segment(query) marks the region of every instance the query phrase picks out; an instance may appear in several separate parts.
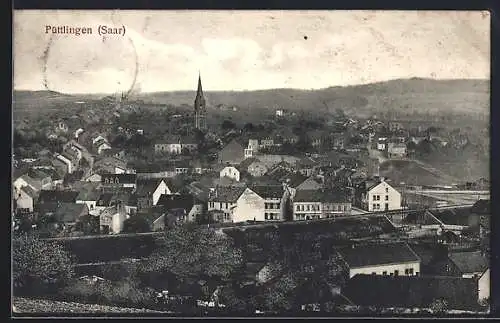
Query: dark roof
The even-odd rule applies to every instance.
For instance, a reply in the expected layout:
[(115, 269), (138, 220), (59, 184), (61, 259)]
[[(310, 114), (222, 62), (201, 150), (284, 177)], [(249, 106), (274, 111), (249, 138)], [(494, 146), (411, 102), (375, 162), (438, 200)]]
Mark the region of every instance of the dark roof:
[(162, 194), (159, 199), (157, 203), (158, 206), (162, 206), (165, 211), (176, 209), (184, 209), (188, 213), (191, 211), (192, 207), (196, 204), (202, 203), (194, 196), (190, 194), (174, 194), (170, 195)]
[(290, 187), (295, 188), (304, 182), (308, 177), (303, 175), (299, 173), (296, 173), (291, 176), (289, 181), (288, 184)]
[(216, 188), (216, 193), (209, 197), (209, 201), (220, 202), (227, 202), (232, 203), (236, 202), (241, 195), (242, 195), (246, 188), (246, 186), (220, 186)]
[(490, 214), (490, 200), (488, 199), (479, 199), (472, 207), (471, 212), (477, 214), (481, 214), (483, 215)]
[(101, 182), (105, 183), (105, 179), (110, 178), (114, 178), (112, 179), (118, 178), (120, 184), (127, 183), (135, 183), (136, 181), (136, 174), (129, 174), (123, 173), (121, 174), (102, 174)]
[(468, 273), (483, 272), (489, 267), (489, 263), (488, 258), (482, 255), (480, 251), (467, 251), (465, 252), (454, 252), (449, 254), (450, 260), (457, 266), (461, 273)]
[(451, 209), (431, 210), (430, 211), (434, 216), (446, 224), (452, 225), (456, 225), (469, 226), (469, 219), (475, 215), (471, 215), (471, 208), (467, 207), (468, 208), (455, 208)]
[(63, 203), (53, 202), (41, 203), (38, 208), (39, 212), (42, 216), (51, 214), (57, 222), (75, 222), (77, 218), (84, 210), (84, 209), (88, 207), (84, 204), (76, 203), (69, 203), (61, 202)]
[(413, 308), (418, 307), (423, 308), (427, 308), (437, 299), (445, 299), (448, 303), (448, 309), (470, 309), (477, 308), (477, 297), (478, 289), (476, 280), (472, 279), (459, 277), (409, 276), (398, 276), (364, 275), (358, 274), (349, 280), (346, 287), (343, 290), (343, 294), (356, 304), (360, 306), (394, 307)]
[(110, 206), (110, 204), (113, 198), (114, 194), (112, 193), (104, 193), (100, 195), (96, 203), (96, 206)]
[(39, 203), (48, 202), (60, 202), (75, 203), (79, 193), (80, 192), (64, 190), (66, 191), (50, 190), (41, 190), (40, 193), (38, 200)]
[(256, 162), (260, 162), (257, 158), (253, 157), (249, 157), (251, 158), (247, 158), (241, 162), (238, 166), (238, 169), (241, 171), (247, 171), (248, 167), (253, 163)]
[(349, 202), (348, 194), (344, 191), (339, 189), (330, 189), (328, 190), (298, 190), (294, 198), (294, 202), (314, 202), (335, 203), (345, 203)]
[(310, 157), (304, 157), (296, 162), (297, 166), (300, 167), (312, 167), (318, 164), (318, 162)]
[(343, 249), (339, 250), (340, 253), (351, 269), (352, 268), (388, 264), (414, 262), (420, 261), (420, 259), (406, 243), (386, 243), (384, 244), (378, 244), (360, 245), (352, 247), (347, 247)]
[(145, 196), (149, 194), (153, 194), (153, 193), (157, 188), (160, 184), (163, 179), (159, 178), (154, 178), (152, 179), (138, 179), (136, 185), (136, 194), (139, 196)]
[(29, 196), (32, 198), (34, 198), (36, 195), (37, 194), (35, 190), (30, 186), (24, 186), (20, 189), (23, 191)]
[(284, 188), (280, 185), (271, 185), (267, 186), (259, 185), (254, 185), (256, 186), (251, 186), (250, 189), (256, 193), (261, 197), (265, 199), (268, 198), (282, 198), (284, 193)]
[(60, 204), (57, 208), (55, 214), (56, 219), (61, 222), (76, 222), (76, 221), (78, 217), (87, 208), (86, 204), (74, 203), (60, 203)]

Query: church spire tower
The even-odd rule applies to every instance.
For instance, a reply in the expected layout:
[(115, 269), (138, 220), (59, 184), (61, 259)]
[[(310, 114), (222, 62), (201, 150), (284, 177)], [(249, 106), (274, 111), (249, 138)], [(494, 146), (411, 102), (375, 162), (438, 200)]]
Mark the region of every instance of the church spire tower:
[(203, 93), (201, 79), (201, 75), (199, 74), (197, 91), (195, 100), (194, 104), (195, 120), (195, 128), (200, 130), (206, 128), (206, 105), (205, 99)]

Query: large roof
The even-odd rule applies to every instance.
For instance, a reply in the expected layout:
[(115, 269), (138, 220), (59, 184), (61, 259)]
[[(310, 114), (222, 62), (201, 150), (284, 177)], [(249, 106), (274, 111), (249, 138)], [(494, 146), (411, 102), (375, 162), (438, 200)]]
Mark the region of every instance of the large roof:
[(41, 190), (40, 194), (38, 199), (39, 203), (48, 202), (62, 202), (75, 203), (79, 193), (80, 192), (64, 190), (66, 191), (52, 190)]
[(250, 189), (263, 198), (282, 198), (284, 193), (284, 189), (283, 189), (282, 185), (255, 185), (250, 187)]
[(488, 258), (482, 255), (480, 251), (471, 251), (467, 252), (458, 252), (450, 253), (449, 256), (450, 260), (455, 264), (462, 273), (470, 273), (483, 272), (489, 267), (489, 263)]
[(406, 243), (386, 243), (382, 244), (372, 244), (349, 247), (339, 250), (340, 253), (350, 268), (354, 268), (399, 263), (420, 262), (420, 258), (416, 254)]
[(476, 214), (490, 214), (490, 200), (488, 199), (480, 199), (474, 204), (471, 210), (471, 212), (472, 212)]
[(474, 279), (458, 277), (411, 276), (398, 276), (364, 275), (358, 274), (349, 280), (342, 293), (357, 305), (362, 306), (392, 307), (413, 308), (417, 307), (422, 308), (428, 308), (437, 299), (446, 299), (449, 309), (470, 309), (477, 308), (477, 283)]
[(216, 188), (216, 194), (212, 195), (209, 199), (209, 201), (218, 202), (225, 202), (232, 203), (236, 202), (246, 189), (246, 186), (220, 186)]
[(347, 192), (340, 189), (335, 189), (331, 189), (319, 190), (298, 190), (294, 198), (294, 202), (314, 202), (335, 203), (345, 203), (349, 202), (349, 198)]
[(201, 203), (202, 202), (193, 195), (189, 194), (176, 194), (170, 195), (162, 194), (159, 199), (157, 203), (158, 206), (162, 206), (165, 211), (176, 209), (184, 209), (187, 213), (192, 209), (193, 205)]

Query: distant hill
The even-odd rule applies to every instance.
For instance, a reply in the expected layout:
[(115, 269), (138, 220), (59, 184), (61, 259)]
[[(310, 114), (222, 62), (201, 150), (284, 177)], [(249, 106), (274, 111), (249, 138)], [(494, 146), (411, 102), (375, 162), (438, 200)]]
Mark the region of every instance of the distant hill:
[[(379, 113), (390, 112), (416, 111), (424, 113), (437, 113), (445, 111), (467, 114), (489, 114), (489, 98), (490, 92), (488, 80), (438, 80), (414, 78), (410, 79), (401, 79), (369, 84), (343, 87), (333, 87), (317, 90), (278, 89), (250, 91), (221, 91), (205, 92), (208, 105), (214, 107), (219, 105), (228, 106), (235, 106), (241, 109), (266, 109), (283, 108), (292, 111), (333, 111), (338, 108), (342, 109), (349, 114), (362, 117)], [(14, 109), (23, 109), (25, 104), (29, 105), (34, 103), (41, 108), (47, 103), (56, 102), (97, 99), (105, 97), (105, 94), (93, 94), (69, 95), (46, 91), (14, 91)], [(135, 95), (131, 99), (138, 99), (148, 103), (163, 105), (167, 104), (177, 106), (192, 105), (195, 95), (195, 90), (189, 91), (143, 93)]]
[[(343, 87), (331, 87), (326, 89), (314, 90), (281, 89), (235, 92), (206, 92), (205, 95), (209, 105), (214, 106), (221, 104), (227, 106), (236, 106), (242, 109), (272, 108), (277, 107), (288, 109), (292, 111), (297, 110), (333, 111), (339, 108), (352, 115), (365, 116), (375, 113), (391, 111), (414, 110), (431, 113), (445, 110), (460, 113), (489, 113), (489, 80), (436, 80), (415, 78), (413, 79), (405, 79), (362, 85)], [(194, 91), (185, 91), (181, 92), (161, 92), (140, 94), (138, 97), (146, 102), (167, 103), (175, 105), (192, 104), (195, 93)]]

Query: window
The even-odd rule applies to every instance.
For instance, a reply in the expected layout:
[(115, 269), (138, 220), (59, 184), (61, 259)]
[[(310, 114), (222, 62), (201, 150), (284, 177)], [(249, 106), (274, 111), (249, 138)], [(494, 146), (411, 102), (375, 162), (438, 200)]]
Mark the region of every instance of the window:
[(307, 205), (307, 211), (310, 211), (310, 205)]
[(383, 273), (383, 276), (387, 276), (387, 271), (383, 271), (382, 275)]
[(385, 197), (386, 202), (387, 201), (389, 200), (389, 196), (387, 194)]
[(265, 220), (268, 220), (268, 213), (265, 213)]
[(408, 269), (408, 271), (409, 275), (413, 275), (414, 273), (414, 272), (413, 268), (412, 268)]
[(296, 211), (300, 211), (300, 205), (297, 205), (296, 207)]
[(374, 205), (372, 207), (374, 211), (376, 208), (376, 204), (372, 204)]
[(405, 275), (409, 275), (409, 269), (405, 269)]
[(372, 272), (371, 275), (376, 275), (376, 272)]
[(220, 202), (220, 209), (222, 209), (222, 202)]
[(399, 275), (399, 271), (397, 270), (394, 271), (394, 276), (398, 276)]
[(228, 203), (225, 203), (225, 208), (228, 209)]
[(389, 189), (387, 188), (385, 188), (385, 192), (388, 193), (389, 191)]

